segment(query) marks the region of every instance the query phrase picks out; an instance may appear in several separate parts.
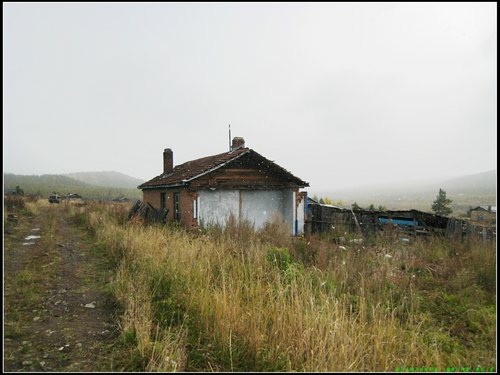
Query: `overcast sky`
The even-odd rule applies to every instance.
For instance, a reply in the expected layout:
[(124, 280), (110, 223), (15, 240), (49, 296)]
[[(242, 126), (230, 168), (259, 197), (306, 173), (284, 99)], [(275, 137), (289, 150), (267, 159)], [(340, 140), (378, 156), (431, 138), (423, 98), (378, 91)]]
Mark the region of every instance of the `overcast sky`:
[(496, 169), (497, 143), (497, 3), (56, 3), (3, 3), (3, 120), (4, 172), (23, 174), (53, 174), (86, 171), (117, 171), (146, 181), (162, 172), (163, 148), (172, 148), (176, 164), (228, 150), (228, 124), (233, 136), (241, 136), (252, 149), (310, 183), (312, 191), (387, 182), (464, 175)]

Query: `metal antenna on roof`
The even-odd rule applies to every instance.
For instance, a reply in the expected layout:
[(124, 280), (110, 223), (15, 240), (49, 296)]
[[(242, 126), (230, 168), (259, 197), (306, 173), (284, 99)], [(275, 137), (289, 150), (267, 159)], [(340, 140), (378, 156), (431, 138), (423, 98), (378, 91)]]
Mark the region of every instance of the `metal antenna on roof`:
[(230, 123), (229, 126), (229, 151), (231, 151), (231, 132)]

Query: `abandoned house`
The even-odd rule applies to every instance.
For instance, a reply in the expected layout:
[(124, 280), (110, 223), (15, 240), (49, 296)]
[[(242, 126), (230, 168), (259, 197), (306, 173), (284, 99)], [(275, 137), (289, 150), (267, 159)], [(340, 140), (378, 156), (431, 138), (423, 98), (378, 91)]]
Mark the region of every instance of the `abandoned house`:
[(471, 221), (476, 222), (483, 222), (489, 224), (496, 224), (496, 207), (488, 206), (478, 206), (470, 209), (468, 213)]
[(163, 151), (163, 173), (137, 187), (142, 190), (144, 202), (157, 209), (163, 208), (167, 210), (166, 222), (177, 221), (189, 228), (201, 226), (218, 225), (224, 226), (231, 215), (238, 220), (246, 220), (253, 224), (255, 229), (259, 229), (267, 222), (280, 218), (290, 229), (290, 233), (295, 235), (304, 233), (304, 224), (306, 204), (306, 193), (298, 190), (310, 185), (278, 165), (245, 146), (245, 140), (240, 137), (235, 137), (228, 152), (189, 161), (174, 167), (172, 150), (168, 148)]

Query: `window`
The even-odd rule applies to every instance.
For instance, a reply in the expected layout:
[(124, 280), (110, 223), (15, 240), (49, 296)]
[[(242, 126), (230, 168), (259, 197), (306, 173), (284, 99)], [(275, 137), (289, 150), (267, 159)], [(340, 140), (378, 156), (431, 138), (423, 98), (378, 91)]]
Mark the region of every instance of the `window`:
[(173, 196), (174, 202), (174, 220), (180, 221), (180, 205), (179, 192), (175, 192)]
[(160, 194), (160, 208), (166, 208), (166, 193), (164, 192)]

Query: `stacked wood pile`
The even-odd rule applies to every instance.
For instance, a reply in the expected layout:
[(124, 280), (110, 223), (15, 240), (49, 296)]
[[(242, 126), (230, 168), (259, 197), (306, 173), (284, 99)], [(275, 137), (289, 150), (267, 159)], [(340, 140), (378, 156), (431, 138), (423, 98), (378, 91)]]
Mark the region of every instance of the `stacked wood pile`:
[(152, 205), (148, 203), (142, 202), (139, 199), (132, 207), (130, 211), (128, 216), (129, 220), (133, 218), (139, 217), (143, 219), (147, 223), (166, 223), (166, 217), (169, 210), (165, 208), (155, 209)]

